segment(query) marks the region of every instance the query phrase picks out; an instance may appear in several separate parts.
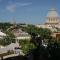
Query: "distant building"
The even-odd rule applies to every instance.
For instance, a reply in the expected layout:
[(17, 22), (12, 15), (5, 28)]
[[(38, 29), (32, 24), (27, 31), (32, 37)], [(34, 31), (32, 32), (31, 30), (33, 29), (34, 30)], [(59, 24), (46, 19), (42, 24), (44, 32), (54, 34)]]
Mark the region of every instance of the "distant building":
[(41, 28), (46, 28), (45, 25), (39, 24), (37, 25), (36, 26), (36, 27)]
[(23, 39), (21, 40), (28, 39), (29, 39), (30, 41), (31, 37), (28, 33), (23, 31), (20, 29), (14, 29), (12, 30), (16, 38), (17, 39), (19, 40)]
[(0, 31), (0, 38), (2, 38), (6, 36), (6, 34)]
[(56, 27), (57, 28), (59, 29), (60, 27), (60, 19), (58, 14), (56, 10), (56, 9), (53, 8), (49, 10), (47, 15), (45, 19), (46, 20), (44, 24), (42, 25), (36, 25), (36, 27), (43, 28), (47, 28), (51, 30), (52, 31), (57, 31)]
[(57, 13), (56, 9), (53, 8), (49, 10), (47, 16), (46, 15), (46, 20), (45, 24), (52, 26), (55, 26), (60, 23), (59, 22), (60, 19)]
[(60, 32), (55, 32), (51, 34), (52, 37), (60, 39)]
[(11, 28), (11, 30), (15, 36), (17, 40), (23, 40), (27, 39), (30, 40), (31, 38), (31, 37), (27, 32), (23, 31), (22, 30), (22, 29), (17, 26), (19, 25), (23, 27), (27, 27), (27, 25), (25, 24), (16, 24), (16, 22), (14, 18), (13, 24), (14, 25), (9, 28), (6, 30), (10, 30)]
[(10, 43), (12, 44), (6, 46), (2, 48), (0, 48), (0, 54), (7, 53), (9, 50), (11, 52), (12, 51), (16, 54), (24, 55), (24, 54), (20, 48), (21, 48), (21, 45), (20, 47), (18, 42), (14, 43)]

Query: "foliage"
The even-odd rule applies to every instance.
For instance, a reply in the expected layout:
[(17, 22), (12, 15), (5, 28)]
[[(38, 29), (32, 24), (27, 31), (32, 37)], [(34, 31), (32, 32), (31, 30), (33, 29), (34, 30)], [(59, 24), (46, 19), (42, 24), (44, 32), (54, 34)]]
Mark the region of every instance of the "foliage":
[(13, 42), (14, 44), (15, 42), (15, 37), (11, 31), (7, 31), (4, 33), (8, 34), (4, 37), (2, 38), (4, 39), (0, 39), (0, 45), (5, 45), (3, 46), (8, 45)]
[(4, 37), (4, 38), (0, 40), (0, 45), (5, 45), (3, 46), (11, 44), (13, 42), (14, 44), (15, 40), (16, 39), (14, 39), (9, 36), (8, 36)]
[(8, 22), (6, 23), (0, 23), (0, 29), (2, 29), (2, 31), (5, 31), (11, 26), (13, 25)]
[(20, 40), (19, 42), (21, 46), (21, 48), (25, 54), (31, 49), (35, 48), (34, 44), (27, 40)]
[(41, 45), (34, 49), (30, 50), (28, 54), (25, 56), (29, 59), (27, 60), (60, 60), (60, 48), (57, 42), (56, 41), (53, 43), (48, 44), (48, 47), (43, 47), (45, 46)]
[(51, 32), (52, 34), (51, 30), (50, 30), (46, 28), (38, 28), (33, 25), (29, 25), (26, 27), (22, 27), (24, 31), (28, 32), (32, 37), (32, 33), (39, 34), (42, 38), (47, 39), (49, 39), (51, 36)]

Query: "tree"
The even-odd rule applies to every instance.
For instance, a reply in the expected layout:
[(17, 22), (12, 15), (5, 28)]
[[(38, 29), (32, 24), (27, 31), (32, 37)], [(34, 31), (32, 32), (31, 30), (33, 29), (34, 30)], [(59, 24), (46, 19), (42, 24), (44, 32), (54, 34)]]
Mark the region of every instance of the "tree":
[(51, 37), (51, 33), (52, 33), (50, 29), (44, 28), (38, 28), (33, 25), (29, 25), (26, 27), (22, 29), (27, 32), (32, 36), (33, 33), (41, 35), (39, 36), (43, 38), (45, 39), (49, 39)]
[(28, 59), (33, 60), (48, 60), (49, 53), (47, 49), (48, 48), (45, 48), (42, 44), (42, 38), (34, 33), (32, 35), (32, 42), (36, 47), (37, 48), (33, 48), (33, 49), (29, 51), (27, 55)]
[(49, 39), (51, 37), (51, 33), (53, 33), (48, 29), (44, 28), (40, 28), (38, 33), (39, 33), (41, 37), (45, 39)]
[(29, 41), (27, 40), (20, 40), (19, 42), (21, 46), (22, 51), (23, 51), (26, 55), (28, 51), (36, 47), (35, 46), (35, 45)]
[(2, 39), (0, 41), (0, 45), (5, 45), (3, 46), (11, 44), (12, 42), (15, 43), (15, 38), (14, 34), (10, 31), (6, 31), (7, 36), (6, 36)]

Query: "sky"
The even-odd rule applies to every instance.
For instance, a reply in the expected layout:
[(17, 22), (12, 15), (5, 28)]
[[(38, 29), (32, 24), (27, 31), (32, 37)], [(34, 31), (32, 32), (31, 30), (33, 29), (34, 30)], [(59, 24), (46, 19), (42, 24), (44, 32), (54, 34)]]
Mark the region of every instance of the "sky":
[(45, 18), (47, 14), (49, 9), (51, 9), (52, 5), (53, 7), (53, 4), (56, 9), (60, 17), (60, 0), (0, 0), (0, 22), (11, 22), (15, 19), (17, 23), (21, 23), (34, 24), (43, 24), (45, 22)]

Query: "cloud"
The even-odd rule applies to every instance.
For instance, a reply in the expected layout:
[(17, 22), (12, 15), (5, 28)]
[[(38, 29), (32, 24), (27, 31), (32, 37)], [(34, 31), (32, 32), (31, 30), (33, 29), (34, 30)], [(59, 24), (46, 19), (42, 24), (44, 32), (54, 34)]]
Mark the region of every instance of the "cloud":
[(6, 10), (10, 11), (11, 12), (15, 12), (17, 8), (22, 7), (28, 6), (32, 4), (33, 3), (14, 3), (16, 4), (11, 4), (7, 6), (6, 5)]
[(10, 5), (9, 4), (6, 8), (7, 10), (11, 12), (15, 12), (16, 10), (16, 5), (14, 4)]
[(28, 6), (32, 4), (33, 3), (16, 3), (17, 7), (19, 4), (19, 7), (24, 6)]

